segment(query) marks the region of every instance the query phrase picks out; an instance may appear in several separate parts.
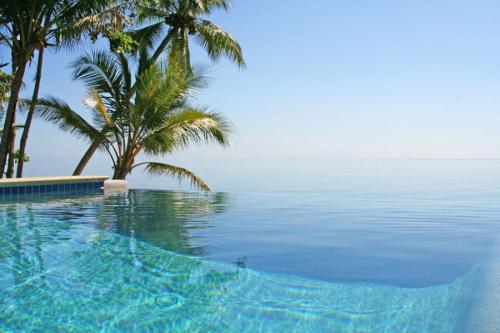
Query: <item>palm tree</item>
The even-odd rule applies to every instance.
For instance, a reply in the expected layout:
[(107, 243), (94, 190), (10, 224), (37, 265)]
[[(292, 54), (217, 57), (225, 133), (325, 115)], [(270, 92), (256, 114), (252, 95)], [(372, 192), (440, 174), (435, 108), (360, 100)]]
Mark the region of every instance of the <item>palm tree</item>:
[[(156, 62), (170, 44), (172, 49), (178, 51), (184, 58), (185, 64), (189, 66), (189, 37), (194, 38), (207, 52), (210, 57), (215, 61), (223, 54), (239, 66), (245, 65), (240, 45), (231, 35), (222, 28), (205, 18), (215, 10), (219, 9), (228, 10), (230, 6), (229, 0), (161, 0), (157, 1), (147, 1), (139, 5), (138, 12), (138, 23), (150, 24), (135, 32), (135, 37), (140, 40), (142, 44), (153, 48), (156, 40), (161, 39), (152, 57), (152, 62)], [(166, 35), (160, 39), (166, 29)]]
[[(155, 64), (163, 53), (169, 49), (170, 63), (181, 64), (190, 71), (190, 62), (189, 41), (191, 37), (206, 50), (211, 59), (216, 60), (223, 55), (241, 67), (245, 67), (241, 46), (231, 35), (222, 28), (206, 18), (216, 9), (228, 10), (230, 6), (229, 0), (160, 0), (158, 1), (146, 1), (138, 2), (136, 9), (137, 13), (137, 23), (144, 26), (130, 34), (144, 47), (154, 51), (149, 63)], [(100, 144), (98, 141), (92, 143), (80, 160), (72, 175), (81, 174)], [(158, 45), (155, 44), (160, 41)]]
[[(4, 104), (8, 101), (10, 89), (12, 81), (12, 77), (1, 70), (0, 71), (0, 122), (4, 120), (5, 114)], [(16, 162), (20, 162), (20, 156), (19, 151), (15, 150), (8, 158), (12, 157), (13, 161), (11, 161), (12, 165)], [(25, 126), (13, 124), (13, 132), (19, 129), (23, 129)], [(23, 154), (23, 162), (29, 161), (29, 157)], [(0, 128), (0, 136), (3, 132), (3, 129)]]
[[(39, 53), (37, 76), (33, 96), (33, 100), (37, 97), (41, 76), (41, 64), (43, 57), (43, 50), (48, 46), (58, 46), (79, 40), (84, 33), (89, 33), (94, 36), (100, 33), (103, 26), (110, 27), (124, 22), (122, 11), (116, 9), (116, 3), (122, 6), (121, 0), (5, 0), (0, 9), (0, 42), (10, 49), (12, 57), (12, 70), (13, 78), (0, 145), (0, 169), (3, 173), (9, 153), (9, 165), (7, 176), (13, 177), (13, 164), (14, 134), (12, 127), (15, 121), (16, 109), (18, 103), (19, 93), (28, 64), (38, 49)], [(31, 110), (28, 114), (27, 124), (22, 137), (21, 153), (23, 156), (31, 123)], [(18, 172), (18, 176), (22, 175), (22, 163)], [(95, 24), (98, 17), (102, 25)]]
[(96, 52), (84, 55), (75, 62), (75, 78), (84, 82), (88, 90), (88, 95), (85, 102), (93, 113), (93, 124), (89, 123), (62, 100), (52, 97), (41, 99), (37, 102), (35, 114), (57, 125), (62, 129), (81, 137), (100, 142), (100, 147), (107, 151), (111, 159), (114, 171), (113, 179), (124, 179), (136, 167), (145, 166), (147, 172), (154, 175), (171, 175), (181, 178), (189, 178), (193, 185), (204, 190), (210, 190), (203, 180), (187, 169), (168, 164), (153, 162), (135, 163), (137, 156), (142, 152), (150, 156), (163, 156), (185, 147), (191, 143), (210, 142), (226, 145), (229, 126), (225, 119), (219, 114), (188, 105), (187, 100), (193, 91), (206, 85), (205, 80), (198, 70), (188, 72), (173, 65), (165, 66), (161, 64), (151, 65), (151, 60), (143, 50), (140, 56), (135, 77), (132, 72), (129, 60), (123, 53)]
[[(39, 17), (28, 17), (28, 9), (32, 8), (38, 11), (40, 6), (33, 4), (29, 1), (18, 2), (10, 0), (2, 4), (0, 11), (0, 26), (3, 30), (0, 36), (2, 43), (7, 45), (10, 49), (12, 56), (12, 81), (8, 104), (5, 117), (5, 121), (0, 142), (0, 177), (2, 177), (9, 149), (11, 149), (13, 138), (13, 132), (12, 128), (15, 120), (15, 110), (17, 103), (18, 96), (28, 61), (37, 46), (31, 39), (34, 39), (32, 34), (27, 35), (24, 28), (28, 28), (31, 32), (36, 29), (35, 26), (39, 26)], [(22, 40), (17, 37), (23, 35)], [(30, 46), (26, 46), (29, 42)]]
[[(86, 10), (73, 16), (64, 17), (65, 22), (59, 22), (59, 26), (54, 26), (54, 30), (49, 30), (47, 38), (53, 37), (56, 31), (64, 40), (57, 44), (44, 43), (43, 47), (38, 49), (37, 70), (36, 68), (35, 81), (32, 97), (31, 101), (36, 101), (38, 97), (42, 74), (44, 51), (47, 46), (58, 47), (64, 46), (85, 33), (91, 36), (91, 40), (96, 40), (98, 35), (102, 34), (107, 37), (111, 36), (131, 22), (130, 18), (124, 14), (129, 4), (125, 1), (114, 0), (114, 1), (101, 2), (101, 11), (95, 12)], [(19, 154), (16, 177), (21, 178), (23, 173), (24, 162), (29, 159), (24, 158), (28, 138), (33, 116), (35, 103), (30, 106), (25, 122), (17, 155)], [(54, 22), (50, 22), (53, 15), (57, 16), (59, 12), (54, 10), (47, 13), (47, 20), (48, 24), (54, 24)], [(84, 8), (86, 8), (80, 4)]]
[[(16, 176), (18, 178), (22, 177), (25, 159), (25, 153), (29, 132), (31, 126), (34, 110), (34, 102), (30, 107), (26, 118), (22, 134), (21, 136), (19, 149), (18, 154), (18, 160)], [(41, 82), (43, 62), (44, 48), (41, 48), (38, 52), (37, 67), (35, 77), (35, 83), (31, 100), (35, 102), (38, 98), (38, 95)]]

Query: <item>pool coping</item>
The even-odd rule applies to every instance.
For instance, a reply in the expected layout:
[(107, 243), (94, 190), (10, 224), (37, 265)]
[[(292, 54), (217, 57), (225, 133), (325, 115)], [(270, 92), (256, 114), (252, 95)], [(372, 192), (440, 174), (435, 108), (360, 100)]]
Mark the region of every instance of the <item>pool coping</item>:
[(12, 178), (0, 179), (0, 187), (9, 187), (26, 186), (41, 185), (54, 184), (81, 183), (100, 182), (104, 182), (110, 178), (107, 176), (50, 176), (48, 177), (36, 177), (16, 178)]

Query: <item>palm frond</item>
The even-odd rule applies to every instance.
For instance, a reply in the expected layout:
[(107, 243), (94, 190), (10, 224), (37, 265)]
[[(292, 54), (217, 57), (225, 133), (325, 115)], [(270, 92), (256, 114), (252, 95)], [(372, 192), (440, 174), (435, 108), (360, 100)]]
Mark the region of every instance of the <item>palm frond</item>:
[(116, 99), (120, 99), (123, 86), (123, 78), (121, 65), (117, 57), (113, 54), (102, 51), (94, 51), (94, 52), (84, 54), (72, 63), (73, 71), (73, 79), (83, 81), (89, 90), (94, 90), (99, 93), (103, 93), (111, 95)]
[(194, 0), (194, 2), (197, 6), (196, 11), (200, 13), (209, 14), (213, 11), (217, 9), (221, 9), (225, 11), (229, 10), (231, 6), (229, 0)]
[(217, 60), (222, 54), (230, 60), (236, 63), (239, 67), (244, 68), (245, 64), (241, 47), (235, 38), (232, 37), (229, 33), (219, 26), (207, 20), (202, 20), (197, 26), (198, 30), (198, 34), (196, 34), (196, 38), (199, 44), (200, 44), (207, 50), (208, 54), (213, 60)]
[(188, 37), (185, 29), (180, 29), (180, 31), (174, 35), (170, 42), (168, 50), (168, 61), (169, 67), (179, 67), (188, 70), (190, 69), (190, 63), (188, 46)]
[[(149, 108), (145, 109), (144, 116), (150, 116), (154, 119), (157, 118), (151, 114), (159, 112), (162, 122), (165, 114), (169, 114), (176, 110), (185, 106), (187, 99), (193, 96), (195, 92), (208, 86), (208, 80), (205, 75), (206, 67), (202, 66), (195, 66), (189, 71), (181, 66), (173, 64), (168, 66), (167, 70), (163, 69), (162, 63), (156, 67), (161, 72), (161, 77), (156, 76), (157, 79), (152, 86), (143, 84), (141, 88), (137, 92), (137, 99), (142, 101), (147, 100)], [(141, 76), (141, 80), (147, 81), (151, 78)], [(150, 93), (154, 91), (154, 94)]]
[(151, 155), (163, 155), (171, 153), (175, 150), (185, 148), (191, 143), (212, 142), (224, 146), (228, 146), (228, 136), (230, 132), (230, 124), (220, 114), (206, 111), (202, 109), (189, 108), (186, 108), (173, 114), (164, 121), (157, 129), (153, 131), (143, 140), (144, 152)]
[(77, 19), (73, 23), (73, 29), (77, 30), (80, 34), (84, 31), (91, 31), (95, 33), (106, 32), (110, 30), (122, 30), (125, 25), (129, 24), (133, 21), (129, 16), (125, 15), (125, 11), (131, 6), (125, 2), (117, 2), (99, 11), (95, 12)]
[(118, 52), (117, 55), (117, 59), (120, 65), (120, 75), (124, 77), (122, 81), (123, 85), (122, 89), (124, 94), (128, 94), (130, 92), (132, 85), (132, 74), (130, 69), (129, 60), (126, 55), (126, 54), (122, 52)]
[(203, 142), (213, 142), (223, 146), (227, 146), (229, 142), (228, 137), (231, 128), (230, 124), (221, 114), (214, 112), (210, 112), (203, 108), (199, 108), (187, 107), (170, 117), (165, 123), (167, 125), (166, 129), (171, 130), (179, 143), (186, 144), (190, 141), (198, 143)]
[(159, 42), (161, 36), (164, 31), (164, 22), (157, 22), (152, 24), (133, 31), (130, 33), (133, 39), (140, 43), (142, 48), (151, 49)]
[(165, 10), (164, 6), (156, 4), (157, 5), (150, 5), (142, 3), (138, 3), (137, 8), (138, 13), (136, 19), (138, 24), (152, 23), (156, 23), (159, 21), (164, 21), (164, 18), (170, 14), (168, 10)]
[(157, 97), (158, 90), (162, 83), (163, 77), (161, 67), (158, 65), (153, 65), (148, 68), (137, 77), (135, 85), (136, 87), (136, 93), (135, 104), (140, 107), (144, 107), (152, 100), (156, 99)]
[(85, 100), (85, 104), (92, 110), (97, 113), (96, 115), (96, 119), (99, 124), (105, 123), (108, 127), (113, 127), (115, 126), (114, 122), (111, 117), (106, 106), (101, 97), (95, 90), (91, 90)]
[(209, 10), (217, 9), (221, 9), (225, 11), (228, 11), (231, 7), (231, 5), (230, 0), (205, 0), (208, 4), (208, 6), (207, 7), (211, 9)]
[(101, 136), (100, 132), (90, 124), (70, 107), (66, 102), (54, 97), (43, 98), (38, 99), (35, 108), (34, 116), (46, 120), (58, 126), (62, 130), (70, 133), (78, 137), (82, 137), (92, 141), (100, 138)]
[[(113, 31), (121, 31), (128, 25), (132, 24), (133, 18), (127, 15), (131, 12), (133, 6), (132, 2), (128, 0), (73, 0), (71, 1), (53, 1), (55, 5), (52, 11), (53, 13), (51, 20), (52, 28), (50, 31), (51, 37), (59, 45), (69, 48), (73, 48), (80, 44), (88, 35), (94, 42), (100, 34), (107, 34)], [(41, 1), (43, 4), (47, 1)]]
[(209, 187), (201, 178), (197, 176), (192, 172), (184, 168), (172, 165), (156, 162), (147, 162), (145, 169), (148, 174), (156, 176), (160, 176), (164, 175), (176, 177), (180, 180), (186, 178), (191, 181), (191, 185), (205, 191), (211, 191)]

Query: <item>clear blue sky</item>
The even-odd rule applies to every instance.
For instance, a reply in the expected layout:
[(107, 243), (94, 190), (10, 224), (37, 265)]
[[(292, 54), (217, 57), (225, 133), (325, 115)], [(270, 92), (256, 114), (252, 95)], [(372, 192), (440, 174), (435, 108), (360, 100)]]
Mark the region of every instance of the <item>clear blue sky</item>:
[[(176, 155), (175, 159), (344, 158), (500, 158), (500, 1), (420, 0), (377, 1), (327, 0), (302, 1), (288, 0), (234, 0), (231, 12), (213, 15), (212, 19), (232, 33), (242, 44), (248, 68), (242, 71), (224, 60), (211, 66), (212, 86), (200, 95), (195, 103), (207, 105), (225, 114), (236, 125), (230, 149), (208, 148), (194, 148)], [(30, 174), (43, 173), (47, 166), (61, 160), (69, 173), (88, 144), (76, 140), (48, 124), (37, 122), (34, 126), (28, 151), (32, 158)], [(80, 51), (76, 50), (71, 53), (48, 54), (42, 85), (42, 95), (49, 94), (64, 97), (74, 108), (84, 110), (81, 103), (84, 93), (79, 83), (70, 81), (69, 63)], [(205, 54), (198, 49), (193, 52), (196, 63), (210, 63)], [(94, 166), (108, 166), (109, 162), (104, 155), (94, 162)]]

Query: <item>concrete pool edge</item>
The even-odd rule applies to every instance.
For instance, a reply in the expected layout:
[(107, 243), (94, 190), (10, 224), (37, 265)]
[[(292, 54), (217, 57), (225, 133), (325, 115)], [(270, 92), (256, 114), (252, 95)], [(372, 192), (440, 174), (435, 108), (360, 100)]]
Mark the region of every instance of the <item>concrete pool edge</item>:
[(34, 177), (14, 178), (10, 178), (0, 179), (0, 187), (28, 186), (33, 185), (61, 184), (70, 183), (98, 182), (103, 182), (108, 180), (109, 176), (50, 176), (46, 177)]
[(116, 192), (127, 192), (130, 188), (130, 184), (125, 180), (108, 179), (104, 181), (104, 189), (105, 193)]

